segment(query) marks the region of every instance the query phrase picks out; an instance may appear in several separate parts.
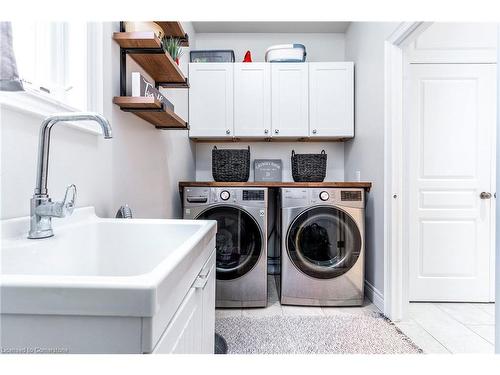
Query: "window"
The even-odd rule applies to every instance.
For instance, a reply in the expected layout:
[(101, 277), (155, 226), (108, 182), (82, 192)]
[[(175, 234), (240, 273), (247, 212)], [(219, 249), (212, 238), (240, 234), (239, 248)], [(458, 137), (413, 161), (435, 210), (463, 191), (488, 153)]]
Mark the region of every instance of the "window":
[(89, 35), (90, 26), (85, 22), (12, 22), (13, 34), (13, 43), (19, 74), (26, 90), (43, 95), (46, 99), (51, 99), (77, 110), (91, 110), (91, 103), (89, 103), (89, 84), (92, 80), (88, 73), (88, 68), (92, 52), (89, 48)]

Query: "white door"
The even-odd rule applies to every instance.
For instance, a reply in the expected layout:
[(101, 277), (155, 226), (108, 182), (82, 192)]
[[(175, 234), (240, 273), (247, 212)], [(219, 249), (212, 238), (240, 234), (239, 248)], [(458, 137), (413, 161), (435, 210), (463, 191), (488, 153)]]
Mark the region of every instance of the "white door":
[(189, 136), (198, 138), (215, 137), (220, 138), (233, 137), (233, 63), (191, 63), (189, 66), (189, 81), (190, 85), (189, 94)]
[(316, 63), (309, 63), (309, 110), (310, 114), (309, 125), (310, 137), (332, 137), (345, 138), (354, 136), (354, 66), (353, 62), (320, 62)]
[(237, 137), (265, 137), (270, 136), (271, 126), (271, 76), (269, 63), (234, 63), (234, 135)]
[(308, 114), (308, 63), (273, 63), (271, 77), (272, 82), (271, 86), (272, 96), (272, 137), (307, 137), (309, 133)]
[(496, 66), (492, 64), (413, 64), (409, 66), (407, 111), (408, 167), (407, 171), (408, 199), (409, 297), (409, 301), (444, 301), (487, 302), (493, 300), (493, 272), (490, 266), (493, 262), (494, 234), (493, 230), (495, 181), (494, 175), (496, 96)]

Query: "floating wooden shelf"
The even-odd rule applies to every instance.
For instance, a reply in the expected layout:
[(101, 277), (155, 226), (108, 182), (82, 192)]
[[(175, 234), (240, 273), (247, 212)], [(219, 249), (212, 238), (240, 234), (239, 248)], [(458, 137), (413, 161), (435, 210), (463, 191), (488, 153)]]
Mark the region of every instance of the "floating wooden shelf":
[(187, 79), (178, 66), (168, 53), (163, 51), (160, 41), (153, 32), (115, 32), (113, 38), (127, 54), (139, 64), (155, 81), (159, 86), (182, 87), (188, 87)]
[(121, 96), (119, 97), (114, 97), (113, 102), (119, 106), (124, 111), (133, 113), (139, 117), (149, 122), (158, 128), (167, 129), (181, 129), (188, 130), (188, 125), (185, 121), (172, 111), (163, 109), (160, 101), (154, 98), (148, 97), (127, 97)]
[(113, 39), (123, 48), (161, 48), (161, 42), (154, 32), (147, 32), (115, 32), (113, 35)]
[(153, 21), (161, 27), (165, 35), (180, 39), (181, 46), (189, 46), (188, 36), (183, 29), (181, 23), (176, 21)]
[(158, 84), (167, 83), (186, 84), (186, 78), (178, 66), (173, 60), (169, 54), (165, 52), (158, 53), (140, 52), (140, 50), (136, 52), (130, 49), (129, 53), (130, 57), (136, 61)]

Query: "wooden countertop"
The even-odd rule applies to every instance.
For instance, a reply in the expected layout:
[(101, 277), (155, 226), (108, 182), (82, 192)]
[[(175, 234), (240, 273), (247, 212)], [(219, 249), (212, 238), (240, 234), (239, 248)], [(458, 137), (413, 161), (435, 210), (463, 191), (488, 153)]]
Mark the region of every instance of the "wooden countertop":
[(182, 181), (178, 183), (181, 194), (184, 187), (258, 187), (276, 188), (287, 187), (299, 187), (322, 188), (363, 188), (369, 193), (372, 183), (370, 182), (255, 182), (251, 181), (247, 182), (225, 182), (203, 181)]

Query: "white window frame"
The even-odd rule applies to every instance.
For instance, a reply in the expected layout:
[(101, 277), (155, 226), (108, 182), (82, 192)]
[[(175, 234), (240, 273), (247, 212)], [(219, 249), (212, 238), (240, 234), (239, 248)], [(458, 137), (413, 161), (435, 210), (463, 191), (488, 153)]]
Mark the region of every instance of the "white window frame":
[[(0, 92), (0, 108), (8, 108), (16, 111), (30, 114), (38, 117), (43, 118), (58, 112), (79, 112), (81, 110), (62, 102), (50, 94), (38, 89), (35, 89), (33, 85), (23, 84), (25, 91), (15, 92)], [(103, 114), (103, 67), (102, 60), (103, 54), (102, 27), (102, 23), (96, 22), (88, 23), (87, 30), (87, 62), (86, 66), (87, 72), (87, 88), (86, 93), (88, 110)], [(101, 135), (101, 130), (98, 125), (92, 122), (68, 122), (67, 125), (73, 128), (89, 133), (97, 135)], [(54, 65), (55, 73), (59, 73), (61, 69), (65, 69), (65, 59), (60, 58), (56, 60), (61, 62), (62, 67), (58, 64)], [(64, 31), (62, 27), (59, 31), (64, 38)]]

